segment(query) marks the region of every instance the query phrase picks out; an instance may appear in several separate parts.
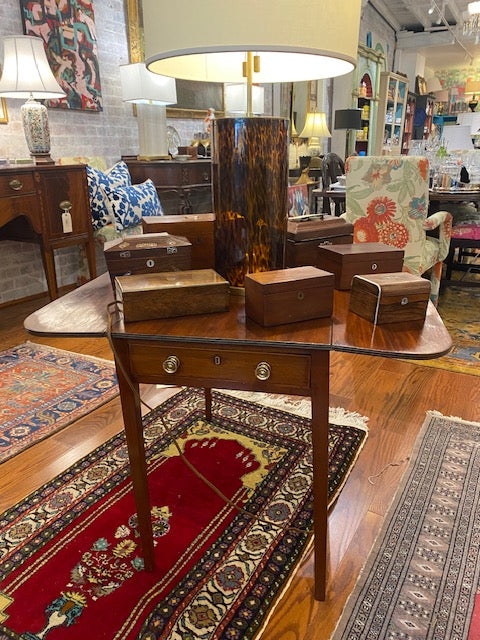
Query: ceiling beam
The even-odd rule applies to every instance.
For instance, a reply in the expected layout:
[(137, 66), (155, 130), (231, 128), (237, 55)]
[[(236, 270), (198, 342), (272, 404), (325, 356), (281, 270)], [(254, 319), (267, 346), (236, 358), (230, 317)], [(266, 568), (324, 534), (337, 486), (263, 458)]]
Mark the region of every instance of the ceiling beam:
[[(376, 9), (378, 13), (382, 15), (395, 31), (398, 32), (402, 28), (401, 24), (389, 8), (384, 0), (367, 0), (366, 4), (370, 4)], [(363, 7), (363, 1), (362, 4)]]
[(404, 5), (417, 19), (420, 24), (426, 29), (431, 26), (431, 18), (427, 15), (425, 13), (419, 6), (418, 0), (402, 0)]

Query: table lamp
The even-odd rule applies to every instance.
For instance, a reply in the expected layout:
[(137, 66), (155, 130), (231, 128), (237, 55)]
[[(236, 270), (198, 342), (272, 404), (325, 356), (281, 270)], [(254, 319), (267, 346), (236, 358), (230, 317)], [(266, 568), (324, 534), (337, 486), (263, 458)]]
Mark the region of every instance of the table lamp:
[(34, 99), (48, 99), (65, 97), (65, 93), (54, 77), (46, 56), (43, 39), (31, 36), (6, 36), (4, 40), (4, 50), (3, 71), (0, 81), (0, 96), (8, 98), (28, 98), (21, 108), (21, 113), (25, 136), (29, 150), (36, 164), (54, 164), (50, 154), (50, 135), (47, 108)]
[(123, 101), (136, 104), (138, 133), (139, 137), (139, 160), (151, 160), (169, 157), (168, 150), (166, 116), (166, 105), (177, 103), (175, 79), (148, 72), (144, 62), (120, 65), (120, 76), (122, 88), (122, 97)]
[(332, 137), (326, 123), (326, 114), (323, 112), (308, 112), (306, 116), (304, 127), (299, 135), (299, 138), (308, 139), (307, 150), (307, 154), (311, 156), (320, 156), (322, 151), (321, 138)]
[[(228, 114), (246, 114), (248, 106), (247, 103), (247, 86), (245, 83), (231, 84), (228, 83), (224, 85), (224, 96), (225, 112)], [(264, 86), (252, 85), (252, 105), (251, 110), (254, 115), (264, 114)]]
[(471, 95), (472, 97), (468, 103), (469, 108), (473, 112), (475, 111), (478, 104), (478, 100), (475, 95), (480, 93), (480, 81), (477, 80), (467, 79), (464, 92), (466, 96)]
[(343, 109), (335, 111), (334, 126), (334, 130), (346, 130), (345, 153), (345, 160), (350, 155), (351, 141), (351, 132), (362, 128), (361, 114), (362, 110), (357, 108), (352, 109)]
[(228, 83), (245, 83), (247, 93), (247, 116), (216, 118), (213, 123), (212, 160), (213, 199), (216, 218), (216, 270), (230, 281), (231, 286), (242, 288), (245, 274), (281, 268), (284, 264), (287, 209), (289, 119), (278, 117), (252, 116), (252, 84), (314, 80), (341, 75), (351, 71), (356, 66), (361, 0), (346, 0), (339, 11), (337, 0), (274, 0), (231, 2), (220, 0), (203, 0), (200, 11), (192, 11), (192, 0), (143, 0), (143, 13), (146, 67), (157, 73), (187, 80)]

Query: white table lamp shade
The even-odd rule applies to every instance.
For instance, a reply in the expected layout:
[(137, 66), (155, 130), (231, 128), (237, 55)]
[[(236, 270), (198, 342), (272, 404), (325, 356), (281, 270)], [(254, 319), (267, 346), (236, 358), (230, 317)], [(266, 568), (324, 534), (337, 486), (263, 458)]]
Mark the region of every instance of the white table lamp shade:
[[(247, 87), (246, 83), (240, 83), (238, 84), (225, 84), (224, 89), (225, 111), (229, 113), (245, 113), (247, 110)], [(264, 114), (264, 87), (254, 85), (252, 88), (252, 114)]]
[(148, 71), (144, 62), (120, 65), (120, 72), (122, 91), (122, 99), (127, 102), (161, 105), (174, 104), (177, 100), (175, 79), (170, 77), (162, 76)]
[(325, 137), (331, 137), (331, 135), (326, 122), (326, 114), (323, 112), (307, 112), (305, 123), (303, 130), (298, 136), (302, 138)]
[(246, 51), (256, 52), (260, 57), (260, 70), (255, 73), (255, 82), (264, 83), (310, 80), (337, 76), (351, 71), (356, 67), (361, 0), (345, 0), (340, 5), (337, 0), (273, 0), (230, 2), (223, 0), (203, 0), (199, 11), (192, 10), (192, 0), (143, 0), (145, 55), (147, 67), (156, 73), (184, 79), (214, 82), (243, 82), (242, 69)]
[(56, 80), (52, 72), (47, 59), (42, 39), (30, 36), (8, 36), (3, 39), (4, 45), (4, 55), (3, 70), (0, 82), (0, 96), (10, 98), (28, 98), (32, 97), (40, 99), (56, 99), (64, 97), (66, 94)]

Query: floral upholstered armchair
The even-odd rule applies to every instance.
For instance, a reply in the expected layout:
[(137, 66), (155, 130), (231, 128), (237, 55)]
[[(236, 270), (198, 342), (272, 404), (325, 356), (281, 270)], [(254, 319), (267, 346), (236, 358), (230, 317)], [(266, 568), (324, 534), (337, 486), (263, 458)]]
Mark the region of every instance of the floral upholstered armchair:
[[(346, 212), (341, 216), (354, 225), (354, 242), (381, 242), (404, 250), (404, 263), (403, 270), (418, 275), (428, 274), (431, 284), (431, 300), (436, 304), (438, 298), (442, 269), (442, 261), (448, 256), (452, 224), (452, 215), (445, 211), (438, 212), (428, 218), (429, 194), (428, 186), (429, 168), (428, 161), (425, 157), (411, 156), (373, 156), (359, 157), (348, 157), (346, 164)], [(438, 237), (429, 236), (426, 232), (438, 228)]]

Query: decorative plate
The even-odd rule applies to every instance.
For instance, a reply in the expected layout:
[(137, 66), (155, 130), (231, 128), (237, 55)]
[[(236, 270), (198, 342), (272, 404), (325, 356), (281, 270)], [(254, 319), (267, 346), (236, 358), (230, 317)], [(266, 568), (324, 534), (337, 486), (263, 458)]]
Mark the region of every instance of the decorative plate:
[(168, 152), (173, 156), (178, 155), (178, 148), (180, 145), (180, 137), (176, 129), (172, 126), (167, 126), (167, 138)]

